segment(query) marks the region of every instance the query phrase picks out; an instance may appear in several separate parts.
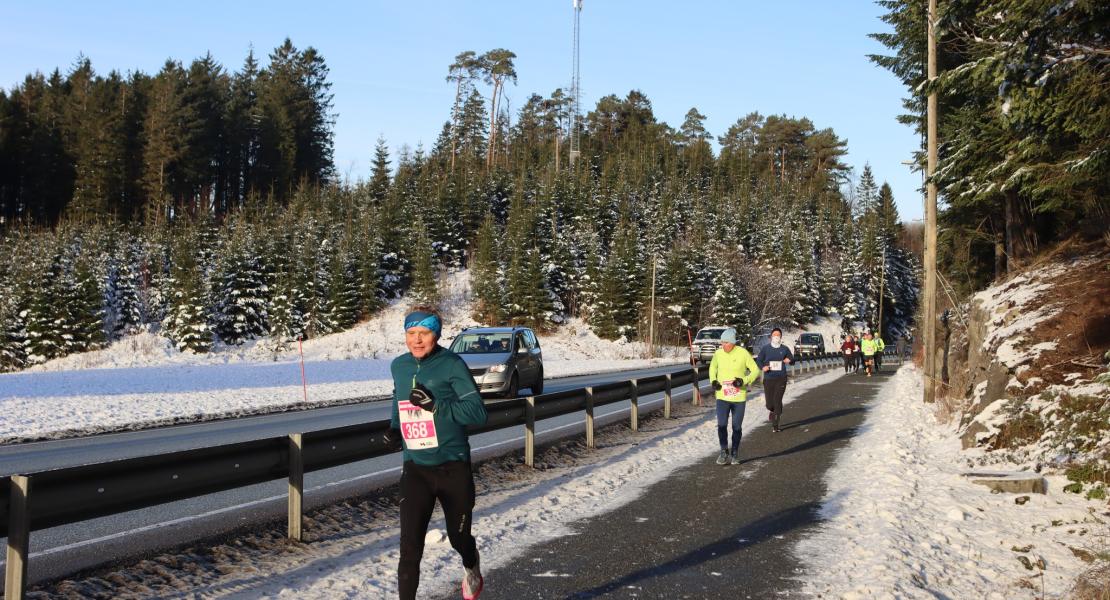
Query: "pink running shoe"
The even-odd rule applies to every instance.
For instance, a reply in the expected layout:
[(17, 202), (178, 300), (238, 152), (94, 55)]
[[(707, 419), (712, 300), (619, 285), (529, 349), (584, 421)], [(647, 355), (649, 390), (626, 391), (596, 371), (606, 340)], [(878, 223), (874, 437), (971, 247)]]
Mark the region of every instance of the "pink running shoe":
[(471, 569), (465, 569), (465, 572), (462, 583), (462, 595), (465, 600), (473, 600), (477, 599), (483, 590), (484, 586), (484, 579), (480, 572), (479, 566), (477, 564)]

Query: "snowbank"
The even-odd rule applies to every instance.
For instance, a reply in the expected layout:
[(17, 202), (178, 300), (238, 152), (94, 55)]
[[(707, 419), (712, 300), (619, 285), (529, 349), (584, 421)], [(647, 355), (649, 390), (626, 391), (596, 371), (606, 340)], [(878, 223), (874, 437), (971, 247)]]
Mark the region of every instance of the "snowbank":
[(1030, 468), (1036, 467), (1083, 470), (1089, 475), (1076, 478), (1093, 493), (1106, 493), (1105, 479), (1096, 475), (1110, 470), (1110, 376), (1107, 365), (1106, 324), (1110, 318), (1110, 272), (1106, 267), (1110, 254), (1105, 250), (1049, 258), (1025, 272), (985, 289), (972, 298), (964, 336), (959, 337), (950, 357), (951, 394), (961, 401), (967, 396), (961, 416), (963, 446), (977, 448), (969, 454), (982, 464), (1007, 463)]
[(1086, 565), (1077, 557), (1107, 550), (1106, 506), (1061, 492), (1062, 478), (1050, 476), (1048, 495), (993, 494), (985, 487), (970, 483), (960, 476), (966, 463), (954, 428), (937, 422), (930, 408), (921, 402), (921, 373), (908, 364), (884, 385), (861, 430), (825, 477), (828, 492), (820, 514), (826, 521), (816, 533), (797, 545), (796, 551), (807, 567), (800, 579), (807, 594), (818, 597), (854, 598), (891, 597), (906, 598), (969, 597), (1006, 599), (1042, 597), (1062, 597)]

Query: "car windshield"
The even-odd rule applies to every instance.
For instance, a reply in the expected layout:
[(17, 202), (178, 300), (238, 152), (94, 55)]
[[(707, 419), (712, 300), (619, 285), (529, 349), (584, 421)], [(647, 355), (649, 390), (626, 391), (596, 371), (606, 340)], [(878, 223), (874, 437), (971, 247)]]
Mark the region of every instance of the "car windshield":
[(803, 334), (801, 337), (801, 343), (814, 344), (818, 344), (821, 340), (820, 335), (816, 334)]
[(449, 349), (457, 354), (485, 354), (508, 353), (510, 347), (511, 333), (464, 333), (455, 338)]
[(695, 339), (700, 340), (719, 340), (724, 331), (723, 329), (715, 329), (711, 330), (703, 330), (699, 331)]

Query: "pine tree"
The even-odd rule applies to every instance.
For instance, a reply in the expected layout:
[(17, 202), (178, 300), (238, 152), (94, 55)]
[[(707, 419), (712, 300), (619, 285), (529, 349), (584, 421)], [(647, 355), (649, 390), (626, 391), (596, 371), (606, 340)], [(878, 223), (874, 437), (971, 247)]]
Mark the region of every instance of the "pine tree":
[(601, 299), (603, 272), (602, 252), (601, 245), (596, 232), (589, 230), (582, 233), (580, 242), (582, 265), (580, 269), (580, 274), (576, 279), (576, 285), (578, 289), (578, 315), (586, 319), (589, 323), (594, 324), (597, 319), (604, 318), (599, 312)]
[[(29, 283), (27, 273), (13, 265), (0, 266), (0, 287), (7, 292), (0, 296), (0, 372), (19, 370), (25, 366), (27, 358), (25, 350), (25, 312), (21, 308), (29, 294)], [(15, 240), (0, 236), (0, 240), (9, 247), (15, 246)]]
[(852, 227), (847, 243), (841, 255), (841, 276), (840, 287), (843, 292), (844, 300), (839, 311), (842, 317), (842, 329), (849, 331), (856, 331), (855, 323), (864, 318), (863, 293), (863, 272), (860, 259), (861, 246), (857, 227)]
[(107, 328), (109, 339), (114, 340), (137, 332), (143, 321), (143, 309), (141, 304), (138, 275), (136, 271), (137, 263), (137, 250), (131, 240), (126, 240), (116, 256), (112, 257), (108, 275), (107, 290)]
[(390, 170), (389, 151), (386, 141), (383, 137), (379, 137), (376, 143), (370, 181), (368, 183), (369, 194), (374, 204), (381, 204), (387, 197), (391, 183), (390, 176)]
[(29, 301), (22, 314), (24, 323), (24, 352), (27, 364), (32, 365), (42, 363), (65, 354), (68, 342), (66, 338), (69, 334), (65, 328), (67, 324), (65, 317), (65, 298), (60, 289), (66, 276), (61, 253), (55, 250), (48, 262), (42, 284), (32, 287)]
[(498, 325), (503, 322), (502, 307), (504, 303), (504, 297), (501, 265), (499, 261), (499, 246), (500, 232), (491, 215), (487, 215), (472, 245), (471, 264), (471, 287), (474, 300), (474, 310), (472, 317), (479, 322), (491, 325)]
[(197, 262), (194, 236), (187, 233), (175, 240), (170, 274), (172, 294), (169, 299), (168, 313), (162, 323), (165, 334), (174, 344), (175, 348), (182, 352), (204, 353), (211, 349), (212, 335), (208, 322), (204, 288), (202, 280), (201, 267)]
[(357, 241), (352, 252), (352, 258), (355, 262), (357, 285), (357, 319), (367, 318), (382, 306), (382, 274), (380, 269), (382, 260), (382, 238), (377, 225), (378, 221), (376, 211), (365, 210), (359, 218)]
[(413, 259), (412, 268), (412, 282), (407, 295), (413, 303), (421, 304), (436, 305), (439, 299), (432, 244), (422, 219), (418, 216), (413, 226), (412, 255)]
[(713, 297), (713, 310), (711, 319), (713, 323), (722, 324), (735, 328), (737, 332), (738, 339), (743, 343), (751, 336), (751, 317), (742, 290), (734, 279), (726, 276), (719, 279)]
[(625, 216), (616, 229), (608, 258), (602, 271), (597, 300), (591, 322), (600, 337), (631, 339), (636, 337), (641, 309), (644, 303), (643, 263), (638, 246), (639, 233), (636, 225)]
[(66, 304), (65, 317), (70, 336), (67, 342), (66, 353), (86, 351), (103, 347), (106, 341), (104, 300), (105, 296), (93, 266), (88, 257), (81, 257), (76, 260), (71, 289), (68, 290), (69, 300)]
[(294, 303), (295, 288), (290, 270), (286, 269), (279, 273), (275, 279), (273, 286), (273, 292), (269, 306), (270, 328), (270, 336), (279, 347), (283, 347), (290, 342), (301, 338), (303, 334), (302, 317)]
[(359, 312), (359, 303), (360, 283), (358, 269), (351, 249), (345, 240), (341, 240), (337, 245), (337, 250), (330, 256), (328, 265), (329, 273), (328, 303), (331, 309), (330, 320), (333, 331), (339, 331), (349, 328), (357, 321)]
[(241, 226), (232, 230), (230, 239), (223, 250), (220, 265), (214, 277), (213, 289), (215, 300), (213, 329), (222, 341), (230, 345), (239, 345), (246, 341), (266, 334), (268, 330), (267, 300), (268, 292), (261, 260), (248, 233)]

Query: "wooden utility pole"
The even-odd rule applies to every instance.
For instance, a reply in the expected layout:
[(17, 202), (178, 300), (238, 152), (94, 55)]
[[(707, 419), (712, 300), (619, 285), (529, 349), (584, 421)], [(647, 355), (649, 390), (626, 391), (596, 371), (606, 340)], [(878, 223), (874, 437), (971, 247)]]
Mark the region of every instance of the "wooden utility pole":
[(652, 261), (651, 294), (649, 324), (649, 339), (648, 346), (649, 358), (654, 358), (654, 328), (655, 306), (655, 292), (656, 270), (656, 258), (653, 254)]
[(885, 242), (882, 251), (882, 261), (881, 268), (880, 287), (878, 301), (878, 323), (876, 329), (878, 337), (882, 338), (882, 322), (883, 304), (885, 277), (885, 256), (886, 246)]
[(924, 253), (925, 280), (924, 335), (923, 345), (925, 354), (924, 359), (925, 382), (923, 400), (928, 403), (934, 402), (936, 395), (936, 287), (937, 278), (936, 265), (937, 247), (937, 188), (934, 178), (937, 165), (937, 96), (934, 86), (937, 78), (936, 43), (937, 0), (929, 0), (928, 11), (927, 77), (930, 85), (927, 102), (927, 190)]

